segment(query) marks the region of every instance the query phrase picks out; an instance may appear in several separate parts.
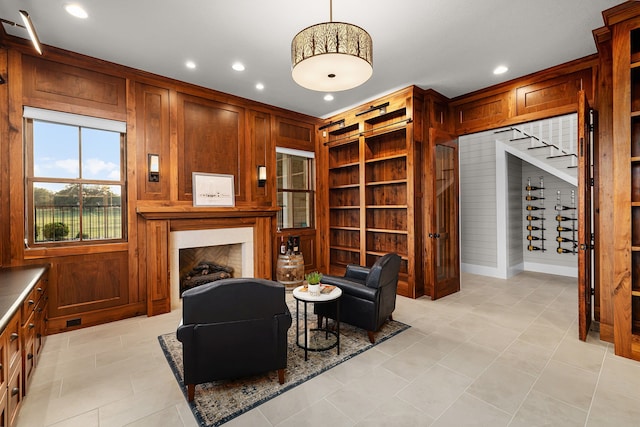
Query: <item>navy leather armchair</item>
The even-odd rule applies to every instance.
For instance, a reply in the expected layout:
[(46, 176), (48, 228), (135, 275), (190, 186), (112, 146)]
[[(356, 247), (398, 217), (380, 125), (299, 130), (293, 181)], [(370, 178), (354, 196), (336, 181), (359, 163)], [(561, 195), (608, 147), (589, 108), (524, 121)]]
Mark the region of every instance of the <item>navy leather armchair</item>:
[(183, 320), (177, 331), (177, 337), (183, 347), (184, 382), (187, 387), (188, 400), (193, 401), (195, 393), (195, 385), (215, 380), (230, 379), (259, 374), (277, 369), (280, 384), (284, 383), (284, 370), (287, 364), (287, 332), (293, 321), (285, 300), (285, 288), (282, 284), (264, 279), (244, 278), (232, 278), (217, 281), (188, 290), (183, 293)]
[[(342, 295), (340, 299), (340, 321), (367, 330), (370, 342), (375, 343), (375, 333), (387, 319), (392, 319), (392, 314), (395, 308), (397, 286), (401, 260), (400, 256), (394, 253), (389, 253), (379, 258), (371, 268), (348, 264), (344, 277), (333, 276), (327, 275), (323, 276), (322, 283), (338, 286), (342, 289)], [(335, 304), (319, 304), (313, 308), (318, 317), (318, 324), (322, 324), (323, 317), (335, 318)]]

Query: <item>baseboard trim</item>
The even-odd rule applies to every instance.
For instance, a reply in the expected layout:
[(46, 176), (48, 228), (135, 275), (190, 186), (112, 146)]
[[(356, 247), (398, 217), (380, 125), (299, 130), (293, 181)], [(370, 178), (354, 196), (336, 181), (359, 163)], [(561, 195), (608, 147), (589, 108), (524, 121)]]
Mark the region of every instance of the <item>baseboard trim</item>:
[(508, 268), (506, 273), (501, 271), (496, 267), (492, 267), (461, 263), (461, 271), (467, 273), (503, 279), (507, 279), (525, 271), (543, 273), (569, 277), (578, 277), (578, 271), (577, 267), (569, 267), (549, 265), (548, 264), (530, 263), (525, 262)]
[[(76, 314), (49, 318), (47, 322), (47, 329), (46, 334), (49, 335), (106, 323), (146, 314), (146, 302), (138, 303)], [(69, 321), (75, 326), (67, 326)]]

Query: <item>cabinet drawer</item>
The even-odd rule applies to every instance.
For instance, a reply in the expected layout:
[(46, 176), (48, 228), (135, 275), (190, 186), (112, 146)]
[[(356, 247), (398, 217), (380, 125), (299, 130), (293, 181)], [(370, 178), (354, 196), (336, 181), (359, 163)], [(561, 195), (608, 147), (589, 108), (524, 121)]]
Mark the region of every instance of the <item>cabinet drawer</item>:
[(19, 362), (18, 364), (18, 368), (10, 378), (7, 391), (7, 413), (9, 421), (8, 425), (12, 426), (15, 425), (16, 418), (20, 404), (21, 404), (23, 396), (22, 391), (22, 370)]
[(0, 389), (0, 426), (8, 426), (8, 417), (7, 402), (7, 398), (8, 392), (7, 391), (6, 384)]
[(47, 331), (46, 327), (48, 315), (47, 316), (48, 304), (46, 298), (41, 298), (36, 308), (35, 313), (35, 323), (36, 327), (35, 334), (35, 354), (37, 359), (41, 352), (42, 347), (44, 343)]
[(33, 311), (22, 327), (22, 337), (23, 341), (22, 346), (22, 354), (23, 378), (23, 393), (26, 395), (28, 383), (31, 378), (36, 361), (35, 357), (36, 353), (36, 313)]
[(35, 308), (37, 299), (40, 294), (36, 295), (36, 291), (35, 286), (25, 299), (22, 304), (21, 312), (23, 320), (26, 320)]
[(20, 314), (19, 312), (12, 317), (5, 330), (7, 351), (8, 371), (8, 376), (11, 377), (12, 373), (20, 366), (21, 356), (21, 342), (20, 337), (21, 333)]
[[(7, 335), (4, 331), (0, 336), (0, 392), (6, 390), (7, 384), (8, 371), (7, 358), (6, 346), (7, 340)], [(0, 404), (0, 409), (4, 408)], [(6, 400), (6, 394), (5, 397)]]
[(47, 283), (45, 279), (41, 279), (33, 288), (23, 302), (21, 307), (21, 311), (23, 322), (29, 317), (30, 313), (34, 311), (38, 303), (42, 300), (47, 300)]

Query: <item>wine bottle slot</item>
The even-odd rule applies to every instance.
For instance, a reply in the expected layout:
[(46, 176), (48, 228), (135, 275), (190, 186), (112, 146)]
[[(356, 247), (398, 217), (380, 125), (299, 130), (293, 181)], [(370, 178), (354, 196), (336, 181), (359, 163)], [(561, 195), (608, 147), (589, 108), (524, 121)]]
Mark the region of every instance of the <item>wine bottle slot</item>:
[(528, 245), (527, 248), (529, 251), (539, 251), (544, 250), (540, 247), (531, 245)]
[(531, 225), (527, 225), (526, 229), (530, 231), (540, 230), (544, 230), (546, 229), (538, 226)]
[(528, 215), (527, 215), (526, 219), (529, 221), (544, 220), (544, 219), (545, 218), (536, 216)]
[(559, 211), (568, 210), (575, 210), (576, 208), (577, 207), (572, 207), (561, 205), (556, 205), (555, 208), (555, 210)]
[(540, 200), (544, 200), (544, 197), (540, 197), (528, 195), (525, 198), (525, 200), (529, 201)]
[(565, 217), (566, 216), (557, 215), (556, 218), (557, 221), (571, 221), (575, 220), (575, 218)]
[(527, 185), (525, 188), (526, 191), (531, 191), (544, 190), (544, 188), (542, 187), (533, 186)]
[(539, 210), (543, 210), (546, 208), (542, 207), (534, 206), (530, 205), (527, 205), (526, 208), (526, 210), (530, 211)]
[(557, 248), (557, 252), (561, 254), (564, 253), (575, 253), (574, 251), (567, 249), (559, 247)]
[(559, 235), (556, 239), (556, 241), (561, 242), (570, 242), (577, 243), (577, 241), (572, 239), (567, 238), (560, 236)]
[(559, 226), (555, 229), (559, 232), (568, 232), (577, 231), (577, 230), (567, 227)]
[(528, 235), (527, 238), (527, 240), (531, 241), (535, 241), (546, 240), (545, 238), (537, 237), (539, 236)]

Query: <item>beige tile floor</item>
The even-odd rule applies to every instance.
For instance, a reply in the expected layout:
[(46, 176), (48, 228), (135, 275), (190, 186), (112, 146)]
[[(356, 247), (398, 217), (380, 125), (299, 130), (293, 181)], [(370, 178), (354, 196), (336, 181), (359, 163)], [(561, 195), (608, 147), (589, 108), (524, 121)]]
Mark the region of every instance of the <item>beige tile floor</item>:
[[(228, 426), (465, 426), (640, 426), (640, 363), (614, 356), (611, 345), (597, 340), (597, 333), (592, 333), (587, 343), (578, 342), (576, 317), (577, 295), (575, 279), (540, 274), (523, 273), (508, 281), (463, 274), (461, 292), (439, 300), (398, 298), (395, 318), (413, 326), (409, 330), (332, 369), (229, 422)], [(195, 426), (196, 422), (164, 358), (156, 337), (160, 334), (175, 331), (181, 312), (175, 312), (150, 318), (140, 317), (48, 337), (41, 360), (18, 419), (18, 427), (55, 426), (103, 427), (114, 426)]]

